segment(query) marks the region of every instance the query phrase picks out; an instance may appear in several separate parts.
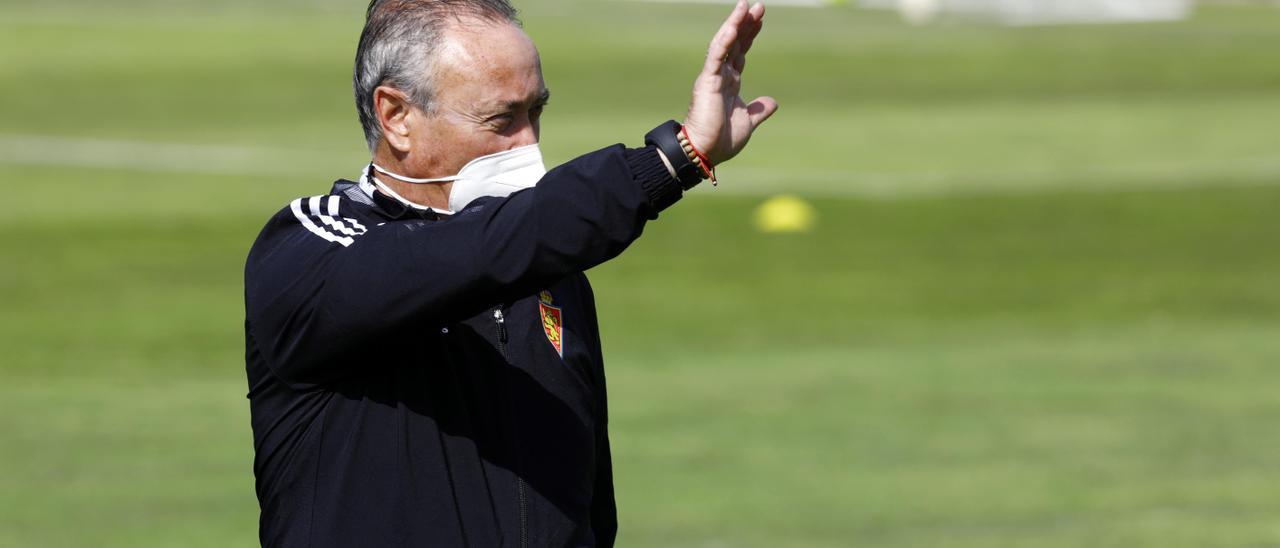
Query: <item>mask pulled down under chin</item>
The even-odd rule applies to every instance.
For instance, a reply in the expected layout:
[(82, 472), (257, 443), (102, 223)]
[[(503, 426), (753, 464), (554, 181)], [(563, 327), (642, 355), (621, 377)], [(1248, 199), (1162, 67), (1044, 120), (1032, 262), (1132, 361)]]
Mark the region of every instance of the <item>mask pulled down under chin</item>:
[[(546, 173), (539, 145), (534, 144), (476, 158), (463, 166), (456, 176), (426, 179), (412, 178), (391, 172), (375, 164), (370, 164), (374, 170), (406, 183), (420, 184), (452, 182), (448, 202), (450, 211), (442, 213), (451, 214), (457, 212), (476, 199), (487, 196), (504, 197), (522, 189), (534, 187)], [(394, 198), (408, 206), (420, 209), (430, 209), (425, 206), (408, 201), (372, 177), (370, 177), (377, 186)]]

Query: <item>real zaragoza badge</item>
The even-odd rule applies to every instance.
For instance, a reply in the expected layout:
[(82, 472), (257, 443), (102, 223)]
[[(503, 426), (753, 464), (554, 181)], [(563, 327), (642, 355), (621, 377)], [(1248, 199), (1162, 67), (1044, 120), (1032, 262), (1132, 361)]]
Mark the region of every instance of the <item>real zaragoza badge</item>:
[(562, 359), (563, 357), (563, 320), (561, 308), (554, 306), (552, 296), (549, 292), (545, 290), (539, 293), (540, 302), (539, 304), (543, 328), (548, 339)]

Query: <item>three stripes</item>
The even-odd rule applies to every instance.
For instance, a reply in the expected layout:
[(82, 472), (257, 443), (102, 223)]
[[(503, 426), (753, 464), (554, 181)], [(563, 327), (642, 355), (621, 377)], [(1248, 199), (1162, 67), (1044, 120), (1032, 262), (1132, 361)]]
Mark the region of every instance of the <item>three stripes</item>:
[[(305, 199), (309, 212), (303, 213), (303, 198), (298, 198), (291, 202), (290, 209), (301, 224), (311, 232), (328, 241), (337, 243), (345, 247), (350, 246), (354, 241), (354, 237), (362, 235), (369, 231), (355, 219), (339, 216), (339, 196), (333, 195), (315, 196)], [(322, 225), (317, 224), (313, 219), (318, 219)]]

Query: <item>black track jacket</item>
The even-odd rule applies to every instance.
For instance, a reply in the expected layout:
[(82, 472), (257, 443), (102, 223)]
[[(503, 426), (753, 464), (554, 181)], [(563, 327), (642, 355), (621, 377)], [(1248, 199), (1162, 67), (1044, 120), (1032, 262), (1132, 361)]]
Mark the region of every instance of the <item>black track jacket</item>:
[(535, 187), (504, 198), (481, 198), (453, 216), (439, 221), (375, 192), (372, 198), (350, 181), (338, 181), (329, 195), (298, 199), (271, 218), (250, 250), (246, 267), (246, 358), (262, 544), (289, 547), (611, 546), (617, 529), (608, 441), (605, 383), (592, 292), (582, 272), (619, 254), (641, 234), (643, 226), (682, 194), (653, 148), (626, 149), (618, 145), (583, 156), (551, 171)]

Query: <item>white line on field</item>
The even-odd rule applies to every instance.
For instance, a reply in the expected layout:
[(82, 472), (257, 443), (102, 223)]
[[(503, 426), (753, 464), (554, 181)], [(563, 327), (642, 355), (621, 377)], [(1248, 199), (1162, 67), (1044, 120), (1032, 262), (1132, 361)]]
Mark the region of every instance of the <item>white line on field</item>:
[(226, 145), (204, 145), (163, 143), (108, 139), (55, 137), (51, 136), (0, 134), (0, 163), (24, 165), (77, 167), (132, 170), (150, 172), (218, 174), (294, 174), (306, 172), (305, 166), (333, 167), (335, 155), (323, 152)]
[(1084, 165), (1054, 170), (1026, 168), (1017, 168), (983, 171), (882, 173), (851, 171), (807, 171), (789, 172), (773, 169), (756, 169), (731, 166), (725, 168), (721, 178), (729, 183), (721, 186), (726, 192), (750, 194), (769, 194), (788, 191), (788, 185), (801, 184), (794, 192), (810, 195), (855, 196), (878, 198), (966, 194), (1007, 194), (1050, 191), (1121, 191), (1141, 189), (1175, 189), (1213, 186), (1268, 185), (1280, 184), (1280, 155), (1192, 162), (1168, 160), (1090, 166)]
[[(726, 166), (721, 173), (720, 191), (734, 194), (761, 195), (789, 192), (812, 196), (850, 196), (872, 198), (1083, 190), (1093, 191), (1188, 188), (1215, 185), (1280, 184), (1280, 156), (1190, 162), (1169, 161), (1072, 167), (1058, 170), (1032, 169), (1005, 169), (986, 171), (880, 173), (839, 170), (791, 171), (735, 165)], [(350, 176), (360, 168), (365, 156), (358, 151), (346, 153), (246, 146), (181, 144), (93, 138), (78, 138), (0, 133), (0, 164), (28, 166), (69, 167), (166, 173), (234, 175)]]

